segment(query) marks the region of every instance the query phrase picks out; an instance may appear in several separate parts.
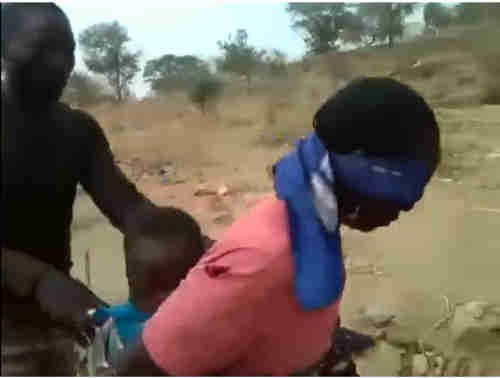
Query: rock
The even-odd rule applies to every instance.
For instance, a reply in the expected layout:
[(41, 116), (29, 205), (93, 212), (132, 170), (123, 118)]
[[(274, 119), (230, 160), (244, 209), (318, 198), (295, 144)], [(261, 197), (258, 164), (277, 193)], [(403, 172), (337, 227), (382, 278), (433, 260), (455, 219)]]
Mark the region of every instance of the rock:
[(414, 64), (412, 64), (411, 68), (417, 68), (421, 66), (422, 64), (421, 60), (417, 60)]
[(454, 181), (452, 178), (439, 178), (439, 181), (447, 183), (450, 183)]
[(355, 358), (356, 363), (359, 375), (362, 376), (400, 376), (399, 373), (401, 366), (401, 356), (402, 350), (391, 345), (383, 341), (379, 341), (376, 346), (363, 355)]
[(213, 222), (216, 224), (224, 225), (228, 225), (232, 223), (234, 220), (233, 216), (230, 214), (222, 214), (218, 216), (216, 216), (213, 220)]
[(448, 365), (446, 371), (446, 376), (467, 376), (467, 375), (469, 371), (470, 362), (470, 358), (464, 357), (456, 357), (458, 358), (453, 358)]
[(158, 170), (158, 173), (161, 177), (161, 183), (164, 185), (174, 185), (186, 182), (186, 180), (178, 177), (177, 171), (173, 163), (167, 163)]
[(393, 321), (397, 317), (393, 314), (388, 313), (377, 306), (370, 306), (363, 310), (362, 311), (362, 319), (369, 323), (371, 325), (377, 328), (381, 328), (388, 327)]
[(161, 183), (164, 185), (174, 185), (186, 183), (186, 180), (184, 179), (171, 179), (167, 177), (162, 177)]
[(387, 339), (387, 335), (386, 330), (384, 330), (380, 329), (376, 331), (374, 335), (375, 340), (385, 340)]
[(438, 356), (434, 358), (434, 366), (432, 372), (432, 376), (443, 376), (446, 363), (446, 361), (444, 357), (442, 356)]
[(413, 356), (412, 361), (412, 375), (415, 376), (425, 376), (429, 368), (429, 364), (427, 358), (424, 354), (417, 354)]
[(483, 359), (500, 355), (500, 338), (498, 332), (500, 328), (500, 306), (481, 301), (472, 301), (456, 307), (454, 315), (450, 322), (450, 327), (451, 337), (455, 350), (461, 352), (476, 356)]
[(410, 345), (416, 345), (418, 342), (418, 337), (415, 331), (407, 327), (395, 326), (384, 330), (386, 334), (386, 339), (388, 343), (396, 347), (403, 347), (405, 348)]
[(488, 159), (495, 159), (500, 158), (500, 152), (492, 152), (494, 153), (490, 153), (485, 157)]
[(267, 165), (266, 168), (267, 177), (271, 180), (274, 180), (273, 167), (273, 165)]
[(217, 192), (217, 195), (221, 196), (225, 196), (229, 194), (229, 190), (227, 186), (223, 185), (220, 187), (219, 188)]
[(490, 305), (486, 302), (478, 301), (474, 301), (465, 304), (465, 311), (475, 319), (479, 320), (482, 319), (483, 315), (484, 315), (486, 310), (489, 306)]
[(200, 185), (196, 190), (194, 193), (194, 196), (206, 196), (217, 195), (217, 192), (211, 189), (208, 189), (204, 186)]
[(167, 163), (166, 165), (162, 166), (159, 170), (159, 174), (162, 175), (168, 175), (174, 173), (175, 169), (174, 165), (171, 163)]

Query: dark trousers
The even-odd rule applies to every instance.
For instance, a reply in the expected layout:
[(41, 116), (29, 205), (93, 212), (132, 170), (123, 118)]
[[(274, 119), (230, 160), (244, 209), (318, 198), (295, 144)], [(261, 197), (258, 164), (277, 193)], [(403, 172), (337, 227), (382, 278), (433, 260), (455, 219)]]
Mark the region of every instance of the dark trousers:
[(40, 326), (5, 318), (2, 314), (1, 376), (75, 376), (78, 358), (73, 339), (56, 327), (44, 326)]

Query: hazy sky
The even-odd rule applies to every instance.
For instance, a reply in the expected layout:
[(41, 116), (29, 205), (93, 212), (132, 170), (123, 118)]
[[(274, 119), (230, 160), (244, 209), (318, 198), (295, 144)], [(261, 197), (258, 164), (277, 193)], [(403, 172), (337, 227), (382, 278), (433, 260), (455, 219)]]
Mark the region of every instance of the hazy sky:
[[(193, 54), (205, 59), (217, 56), (219, 52), (216, 42), (225, 38), (239, 28), (245, 28), (249, 35), (249, 43), (260, 48), (278, 48), (286, 53), (289, 59), (298, 59), (304, 54), (305, 46), (300, 36), (290, 28), (291, 20), (285, 9), (287, 3), (272, 1), (250, 1), (244, 2), (213, 0), (143, 0), (139, 1), (109, 0), (70, 0), (56, 2), (67, 14), (71, 21), (76, 37), (84, 29), (96, 23), (116, 20), (126, 27), (132, 40), (130, 46), (143, 52), (143, 61), (169, 53), (178, 55)], [(134, 88), (138, 96), (144, 95), (149, 88), (142, 82), (142, 73), (137, 77)], [(85, 68), (78, 53), (77, 60), (77, 69)]]

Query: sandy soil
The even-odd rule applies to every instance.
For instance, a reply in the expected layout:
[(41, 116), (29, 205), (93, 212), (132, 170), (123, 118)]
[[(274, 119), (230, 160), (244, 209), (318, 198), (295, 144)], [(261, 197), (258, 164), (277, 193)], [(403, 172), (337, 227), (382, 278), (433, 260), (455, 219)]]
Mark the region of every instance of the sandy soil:
[[(419, 336), (443, 315), (443, 295), (453, 302), (482, 300), (500, 304), (499, 278), (500, 248), (500, 105), (479, 106), (482, 74), (466, 50), (455, 50), (457, 46), (445, 40), (405, 46), (391, 51), (354, 53), (345, 67), (367, 74), (386, 74), (408, 56), (423, 57), (422, 73), (403, 69), (398, 77), (416, 87), (434, 105), (441, 127), (444, 152), (443, 161), (424, 198), (414, 210), (389, 227), (369, 234), (346, 230), (343, 236), (345, 252), (351, 268), (341, 310), (344, 324), (361, 331), (372, 332), (360, 319), (360, 308), (376, 305), (386, 312), (396, 314), (396, 325), (403, 333)], [(195, 216), (208, 234), (216, 238), (233, 219), (273, 188), (265, 169), (287, 150), (291, 141), (309, 131), (313, 112), (327, 95), (331, 94), (347, 77), (336, 78), (332, 68), (339, 67), (339, 58), (326, 56), (326, 69), (294, 74), (295, 81), (256, 84), (255, 95), (226, 95), (213, 114), (202, 116), (182, 100), (175, 98), (128, 105), (111, 109), (104, 105), (91, 111), (105, 128), (116, 156), (129, 176), (137, 178), (137, 186), (156, 203), (181, 207)], [(74, 275), (84, 278), (84, 252), (90, 249), (92, 270), (92, 288), (107, 301), (120, 302), (127, 298), (121, 235), (108, 224), (86, 195), (80, 195), (76, 203), (73, 235)], [(396, 375), (394, 354), (382, 353), (359, 361), (363, 375)], [(195, 197), (194, 193), (201, 186), (216, 189), (225, 184), (231, 192), (227, 197)], [(450, 349), (449, 334), (445, 330), (431, 334), (429, 340), (444, 350)], [(169, 163), (169, 173), (167, 178), (158, 176), (159, 169)], [(382, 274), (360, 272), (372, 263)], [(480, 374), (500, 375), (499, 364)]]
[[(356, 267), (373, 264), (385, 274), (379, 275), (352, 272), (349, 276), (342, 307), (342, 317), (345, 325), (361, 330), (366, 330), (360, 321), (359, 312), (363, 306), (378, 305), (386, 311), (397, 315), (397, 324), (411, 333), (421, 334), (442, 316), (442, 296), (446, 295), (453, 302), (471, 300), (500, 301), (498, 283), (500, 214), (486, 209), (500, 209), (500, 191), (483, 189), (474, 184), (477, 175), (464, 182), (447, 182), (435, 177), (423, 199), (412, 213), (402, 215), (400, 220), (389, 227), (369, 234), (363, 234), (350, 230), (344, 231), (344, 249), (352, 265)], [(196, 170), (187, 168), (179, 174), (187, 181), (176, 185), (164, 185), (160, 176), (148, 175), (138, 181), (139, 188), (156, 203), (178, 206), (192, 213), (202, 224), (205, 231), (215, 237), (239, 214), (272, 189), (264, 168), (284, 152), (286, 148), (251, 148), (244, 143), (237, 145), (227, 132), (223, 138), (229, 142), (226, 149), (221, 146), (225, 143), (220, 139), (216, 147), (218, 156), (228, 159), (204, 168), (204, 179), (198, 178)], [(90, 249), (92, 264), (92, 287), (100, 296), (111, 302), (122, 302), (127, 296), (120, 234), (107, 223), (85, 194), (77, 200), (73, 246), (76, 276), (83, 278), (83, 253)], [(224, 184), (234, 192), (225, 197), (195, 197), (194, 193), (201, 181), (205, 181), (204, 187), (217, 189)], [(388, 372), (373, 363), (364, 369), (365, 374), (384, 374)], [(446, 333), (433, 334), (434, 341), (446, 347)], [(500, 178), (500, 170), (496, 170), (496, 179)], [(498, 169), (500, 162), (497, 158), (495, 165)]]

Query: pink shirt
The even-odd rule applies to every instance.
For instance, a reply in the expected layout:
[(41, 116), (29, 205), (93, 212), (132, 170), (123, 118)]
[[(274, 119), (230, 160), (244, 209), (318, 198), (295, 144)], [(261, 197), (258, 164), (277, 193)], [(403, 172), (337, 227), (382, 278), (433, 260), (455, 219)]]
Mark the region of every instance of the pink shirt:
[(194, 376), (219, 374), (236, 376), (275, 375), (287, 375), (308, 367), (318, 361), (329, 348), (338, 317), (339, 303), (335, 303), (325, 309), (313, 311), (305, 311), (300, 308), (293, 292), (294, 273), (288, 228), (286, 205), (274, 197), (263, 201), (247, 214), (239, 218), (209, 252), (190, 272), (177, 289), (160, 307), (154, 316), (147, 322), (143, 335), (144, 344), (154, 362), (169, 375)]

